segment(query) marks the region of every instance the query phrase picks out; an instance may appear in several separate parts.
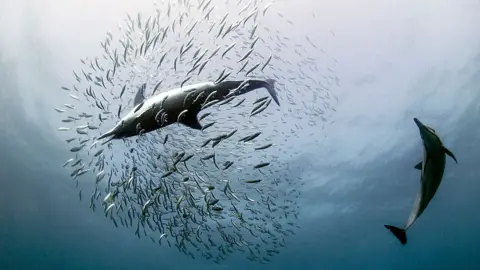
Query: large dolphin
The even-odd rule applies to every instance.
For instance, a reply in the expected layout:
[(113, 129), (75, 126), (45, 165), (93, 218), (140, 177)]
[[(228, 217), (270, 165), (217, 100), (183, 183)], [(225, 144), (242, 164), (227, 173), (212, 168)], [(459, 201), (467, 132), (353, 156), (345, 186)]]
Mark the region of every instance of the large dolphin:
[(405, 245), (407, 241), (406, 232), (413, 224), (416, 220), (424, 211), (434, 196), (441, 182), (443, 177), (446, 159), (446, 154), (453, 158), (457, 164), (458, 163), (456, 158), (453, 153), (444, 146), (441, 140), (436, 133), (434, 129), (425, 125), (418, 119), (414, 117), (414, 121), (418, 127), (423, 142), (424, 156), (423, 161), (419, 163), (415, 166), (416, 169), (421, 170), (420, 186), (420, 190), (415, 201), (414, 206), (405, 226), (401, 228), (389, 225), (383, 225), (394, 234), (403, 245)]
[(277, 105), (279, 105), (277, 94), (274, 87), (275, 81), (272, 79), (260, 80), (247, 79), (243, 81), (206, 82), (185, 86), (160, 93), (147, 99), (143, 96), (144, 87), (140, 88), (134, 100), (134, 108), (117, 123), (115, 127), (98, 137), (97, 140), (110, 137), (110, 140), (125, 138), (149, 132), (178, 122), (193, 129), (203, 129), (197, 118), (198, 113), (203, 109), (223, 100), (247, 93), (259, 88), (266, 88), (270, 95)]

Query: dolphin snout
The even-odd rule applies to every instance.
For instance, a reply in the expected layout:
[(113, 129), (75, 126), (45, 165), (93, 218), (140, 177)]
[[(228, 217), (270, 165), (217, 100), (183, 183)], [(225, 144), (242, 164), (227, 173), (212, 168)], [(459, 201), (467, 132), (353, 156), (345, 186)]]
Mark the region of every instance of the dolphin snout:
[(422, 122), (417, 118), (413, 118), (414, 121), (417, 125), (419, 127), (423, 126)]

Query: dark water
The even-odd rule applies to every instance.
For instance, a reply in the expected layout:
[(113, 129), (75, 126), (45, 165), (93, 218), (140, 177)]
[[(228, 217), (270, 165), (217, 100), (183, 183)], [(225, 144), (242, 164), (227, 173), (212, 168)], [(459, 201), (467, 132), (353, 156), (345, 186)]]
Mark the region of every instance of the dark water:
[[(426, 34), (457, 39), (458, 43), (445, 41), (446, 45), (430, 43), (428, 38), (419, 38), (417, 46), (431, 52), (428, 58), (417, 57), (422, 50), (418, 49), (405, 58), (401, 56), (383, 60), (398, 68), (380, 69), (368, 86), (346, 91), (343, 97), (347, 104), (354, 98), (358, 107), (344, 106), (333, 132), (325, 133), (330, 146), (313, 145), (291, 163), (308, 165), (307, 189), (302, 198), (301, 230), (291, 239), (287, 248), (268, 265), (252, 264), (239, 255), (218, 265), (202, 260), (192, 260), (171, 249), (161, 248), (143, 239), (139, 240), (129, 230), (117, 229), (99, 213), (92, 213), (84, 202), (79, 202), (78, 193), (68, 175), (61, 167), (68, 154), (64, 144), (54, 135), (55, 129), (49, 122), (54, 94), (63, 79), (63, 68), (80, 55), (81, 47), (72, 49), (72, 56), (41, 37), (41, 29), (24, 22), (39, 20), (41, 16), (34, 12), (20, 20), (27, 25), (16, 32), (5, 21), (1, 21), (2, 31), (21, 44), (23, 50), (14, 50), (11, 42), (3, 41), (0, 55), (0, 269), (286, 269), (480, 269), (480, 217), (479, 213), (480, 133), (480, 41), (474, 17), (466, 19), (480, 10), (478, 1), (465, 1), (472, 5), (459, 7), (454, 16), (446, 8), (455, 5), (443, 3), (441, 12), (432, 7), (439, 14), (451, 14), (446, 19), (458, 19), (466, 24), (455, 24), (460, 29), (447, 29), (445, 21), (438, 30), (446, 33), (436, 35), (426, 30)], [(459, 165), (447, 160), (445, 178), (434, 200), (409, 233), (409, 243), (403, 247), (383, 228), (383, 224), (401, 224), (406, 220), (419, 184), (418, 173), (411, 168), (422, 158), (419, 137), (412, 119), (416, 115), (435, 128), (458, 158)], [(412, 95), (426, 90), (430, 93), (401, 100), (402, 95), (384, 94), (386, 86), (396, 90), (400, 80), (407, 77), (412, 80), (404, 90)], [(339, 162), (318, 159), (312, 152), (330, 152)], [(17, 7), (10, 1), (6, 5), (12, 13), (33, 2)], [(358, 78), (363, 72), (352, 70), (345, 77)], [(423, 26), (432, 31), (435, 27), (426, 27), (437, 21), (425, 19)], [(63, 56), (67, 58), (60, 68), (57, 60)], [(430, 66), (422, 64), (427, 58), (441, 61), (431, 61)], [(379, 44), (383, 49), (395, 45)], [(418, 76), (406, 76), (417, 71)]]

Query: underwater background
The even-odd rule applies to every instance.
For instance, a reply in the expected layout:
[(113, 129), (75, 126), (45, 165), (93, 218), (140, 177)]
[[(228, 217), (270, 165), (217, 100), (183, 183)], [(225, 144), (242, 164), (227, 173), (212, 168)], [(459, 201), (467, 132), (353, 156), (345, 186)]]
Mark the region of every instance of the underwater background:
[[(65, 101), (58, 95), (60, 86), (73, 80), (71, 71), (81, 57), (102, 53), (98, 42), (125, 17), (127, 12), (143, 12), (151, 7), (151, 1), (112, 1), (0, 0), (0, 269), (249, 269), (480, 269), (480, 196), (480, 154), (478, 150), (480, 139), (480, 1), (405, 1), (387, 0), (349, 1), (278, 0), (271, 7), (272, 14), (279, 13), (293, 22), (293, 28), (281, 29), (273, 15), (264, 23), (299, 43), (306, 43), (302, 36), (321, 41), (331, 56), (338, 60), (335, 72), (341, 83), (334, 91), (338, 102), (327, 126), (289, 139), (300, 150), (288, 160), (290, 172), (300, 179), (302, 192), (297, 201), (299, 209), (298, 229), (281, 253), (265, 265), (249, 261), (238, 253), (217, 264), (202, 258), (192, 259), (171, 248), (153, 244), (146, 238), (138, 239), (130, 229), (116, 228), (100, 211), (92, 212), (84, 201), (79, 201), (78, 192), (67, 171), (60, 166), (69, 158), (69, 148), (57, 132), (58, 121), (52, 109)], [(408, 233), (409, 243), (403, 247), (383, 224), (403, 224), (409, 214), (419, 186), (419, 173), (412, 167), (422, 160), (422, 144), (413, 116), (434, 128), (459, 161), (456, 165), (448, 156), (443, 182), (429, 207)], [(283, 102), (279, 110), (288, 110), (288, 103)], [(311, 101), (298, 96), (298, 103)], [(305, 16), (314, 12), (315, 18)], [(323, 73), (309, 75), (321, 77)]]

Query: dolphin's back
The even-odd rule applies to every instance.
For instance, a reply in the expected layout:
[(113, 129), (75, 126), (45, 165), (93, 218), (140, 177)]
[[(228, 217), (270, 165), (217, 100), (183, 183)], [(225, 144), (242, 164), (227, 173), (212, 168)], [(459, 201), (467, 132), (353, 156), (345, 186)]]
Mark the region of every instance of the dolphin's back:
[(203, 82), (190, 85), (179, 88), (176, 88), (187, 92), (192, 91), (195, 89), (206, 89), (210, 87), (214, 87), (216, 85), (212, 82), (208, 81), (209, 82)]
[(150, 105), (155, 103), (156, 104), (160, 103), (166, 99), (169, 101), (164, 103), (165, 106), (177, 106), (184, 103), (184, 99), (189, 93), (202, 91), (209, 88), (212, 88), (216, 85), (212, 82), (201, 82), (203, 83), (198, 83), (181, 87), (176, 88), (163, 92), (159, 93), (156, 95), (151, 97), (148, 102)]

